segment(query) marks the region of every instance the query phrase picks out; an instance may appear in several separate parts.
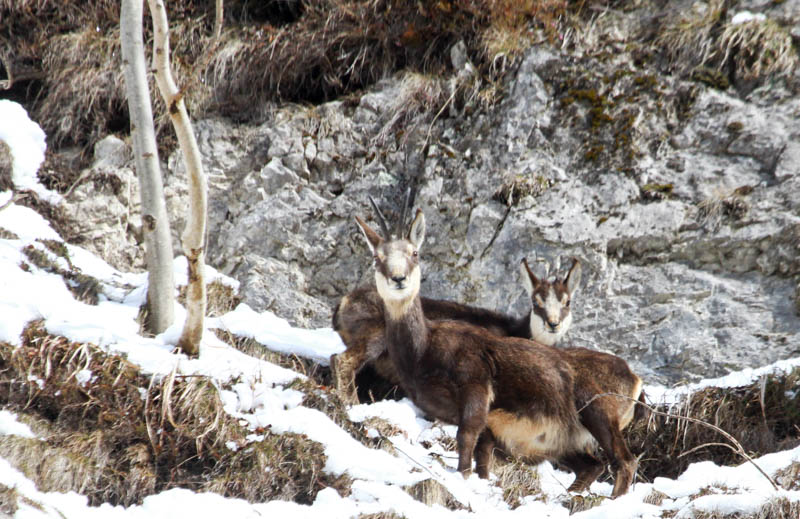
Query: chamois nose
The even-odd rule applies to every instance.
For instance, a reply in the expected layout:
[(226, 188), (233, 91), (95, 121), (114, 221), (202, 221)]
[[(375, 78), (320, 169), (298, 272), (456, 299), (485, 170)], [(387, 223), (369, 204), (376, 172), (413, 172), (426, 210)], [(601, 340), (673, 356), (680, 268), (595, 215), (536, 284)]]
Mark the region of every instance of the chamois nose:
[(548, 320), (547, 323), (551, 331), (555, 331), (557, 328), (559, 324), (559, 323)]
[(393, 281), (398, 284), (402, 282), (406, 279), (406, 276), (404, 275), (396, 275), (398, 276), (393, 276), (391, 277), (392, 281)]

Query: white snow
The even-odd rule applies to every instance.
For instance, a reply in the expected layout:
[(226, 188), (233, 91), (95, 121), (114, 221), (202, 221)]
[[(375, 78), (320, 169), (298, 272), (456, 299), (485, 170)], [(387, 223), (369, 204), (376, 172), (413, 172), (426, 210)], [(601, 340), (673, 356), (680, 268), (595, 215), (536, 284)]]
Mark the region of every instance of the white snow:
[(746, 23), (754, 21), (761, 22), (766, 20), (766, 16), (762, 13), (753, 14), (752, 12), (745, 10), (739, 12), (735, 14), (731, 20), (731, 25), (737, 25)]
[(31, 120), (23, 107), (17, 103), (9, 100), (0, 100), (0, 140), (5, 141), (11, 150), (13, 158), (12, 179), (16, 188), (32, 190), (43, 199), (54, 204), (61, 202), (61, 196), (47, 189), (39, 183), (37, 176), (38, 169), (44, 160), (46, 148), (45, 134), (39, 125)]
[[(186, 312), (176, 304), (176, 323), (154, 339), (139, 335), (136, 315), (146, 293), (146, 275), (118, 271), (101, 259), (76, 246), (67, 246), (73, 266), (100, 281), (103, 293), (99, 305), (88, 305), (75, 300), (61, 277), (41, 270), (27, 262), (22, 251), (27, 246), (37, 247), (65, 268), (70, 268), (36, 239), (61, 239), (37, 213), (13, 204), (0, 212), (0, 227), (15, 233), (20, 239), (0, 239), (0, 341), (20, 345), (20, 333), (30, 321), (41, 319), (49, 332), (80, 342), (90, 342), (114, 354), (124, 355), (145, 373), (160, 377), (175, 374), (208, 376), (218, 388), (225, 412), (252, 428), (247, 443), (262, 441), (268, 434), (299, 433), (323, 445), (327, 461), (324, 470), (333, 474), (347, 474), (353, 479), (351, 495), (341, 496), (332, 488), (322, 489), (311, 506), (277, 500), (258, 503), (177, 488), (147, 497), (140, 506), (89, 506), (87, 497), (74, 493), (44, 492), (0, 456), (0, 484), (17, 490), (17, 518), (148, 518), (285, 517), (315, 519), (344, 518), (391, 511), (411, 519), (443, 518), (570, 517), (564, 503), (573, 475), (556, 470), (547, 462), (531, 469), (538, 473), (543, 493), (526, 497), (522, 505), (512, 510), (502, 498), (503, 491), (494, 475), (487, 481), (473, 475), (466, 480), (455, 471), (456, 453), (445, 449), (437, 439), (454, 439), (456, 427), (427, 421), (410, 401), (387, 401), (350, 407), (349, 418), (356, 423), (378, 416), (398, 431), (386, 440), (394, 446), (393, 452), (369, 447), (357, 441), (322, 412), (302, 406), (304, 394), (287, 386), (304, 375), (241, 353), (214, 336), (215, 328), (253, 339), (267, 348), (308, 358), (322, 364), (345, 347), (330, 328), (311, 330), (293, 328), (287, 321), (269, 312), (258, 313), (244, 304), (216, 319), (208, 319), (198, 359), (190, 359), (174, 350)], [(729, 468), (703, 462), (693, 464), (677, 479), (658, 478), (652, 483), (636, 483), (626, 495), (573, 516), (577, 518), (657, 518), (668, 512), (691, 518), (695, 512), (747, 513), (778, 497), (800, 503), (800, 492), (774, 489), (750, 462)], [(15, 182), (35, 187), (35, 174), (44, 152), (44, 137), (15, 105), (0, 101), (0, 137), (10, 143), (15, 159)], [(764, 375), (800, 365), (800, 359), (788, 359), (768, 367), (740, 372), (680, 388), (647, 387), (646, 392), (657, 401), (673, 402), (686, 393), (710, 385), (744, 385)], [(417, 502), (402, 487), (430, 478), (440, 482), (464, 508), (455, 511)], [(761, 457), (755, 461), (769, 475), (800, 459), (800, 448)], [(37, 439), (31, 430), (7, 410), (0, 410), (0, 442), (5, 434)], [(596, 481), (590, 491), (597, 496), (610, 496), (611, 484)], [(648, 504), (645, 500), (655, 489), (667, 496), (661, 505)], [(185, 282), (185, 258), (175, 260), (176, 280)], [(237, 288), (236, 282), (209, 268), (207, 276)], [(87, 369), (75, 373), (80, 384), (91, 384), (93, 374)], [(47, 382), (32, 376), (31, 380), (43, 388)], [(0, 204), (9, 199), (10, 193), (0, 193)], [(227, 447), (234, 450), (247, 446), (230, 443)], [(377, 428), (367, 432), (378, 437)]]
[(35, 436), (28, 425), (17, 421), (17, 416), (15, 413), (5, 410), (0, 410), (0, 435), (12, 435), (27, 438), (35, 438)]

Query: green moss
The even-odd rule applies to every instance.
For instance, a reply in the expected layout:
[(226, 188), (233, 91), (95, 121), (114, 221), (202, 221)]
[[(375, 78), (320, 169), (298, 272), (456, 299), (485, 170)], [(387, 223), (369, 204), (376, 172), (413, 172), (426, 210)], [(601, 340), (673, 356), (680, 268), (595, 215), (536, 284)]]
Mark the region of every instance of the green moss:
[(730, 123), (729, 123), (726, 128), (730, 133), (737, 133), (741, 132), (744, 126), (743, 122), (738, 121), (734, 121)]
[(669, 183), (667, 184), (647, 184), (641, 187), (641, 196), (643, 200), (651, 201), (655, 201), (667, 199), (671, 197), (674, 188), (673, 184)]
[(654, 75), (647, 74), (643, 74), (635, 77), (633, 81), (636, 86), (643, 88), (648, 88), (653, 89), (658, 83), (658, 82)]
[(602, 152), (605, 147), (601, 145), (597, 144), (590, 147), (584, 154), (584, 159), (588, 161), (596, 161)]
[(592, 128), (596, 128), (603, 125), (610, 124), (613, 120), (611, 116), (606, 113), (604, 109), (600, 106), (594, 106), (590, 111), (590, 119)]
[(577, 100), (584, 101), (588, 102), (594, 106), (602, 106), (606, 100), (603, 96), (599, 95), (596, 89), (569, 89), (569, 95), (573, 97)]
[(567, 95), (569, 96), (562, 97), (560, 100), (562, 107), (565, 107), (570, 105), (574, 103), (576, 99), (572, 96)]
[(711, 87), (721, 90), (725, 90), (731, 85), (728, 79), (721, 71), (705, 66), (698, 66), (691, 73), (691, 79), (705, 84)]

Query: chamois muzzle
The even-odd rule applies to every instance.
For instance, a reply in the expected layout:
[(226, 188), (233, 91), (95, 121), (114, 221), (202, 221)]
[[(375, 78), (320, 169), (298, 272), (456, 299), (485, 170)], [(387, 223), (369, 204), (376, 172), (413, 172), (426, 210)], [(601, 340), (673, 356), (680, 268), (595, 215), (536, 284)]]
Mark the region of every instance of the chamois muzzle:
[(395, 282), (397, 288), (404, 288), (403, 283), (407, 278), (407, 276), (403, 275), (396, 275), (398, 276), (393, 276), (392, 275), (391, 280)]

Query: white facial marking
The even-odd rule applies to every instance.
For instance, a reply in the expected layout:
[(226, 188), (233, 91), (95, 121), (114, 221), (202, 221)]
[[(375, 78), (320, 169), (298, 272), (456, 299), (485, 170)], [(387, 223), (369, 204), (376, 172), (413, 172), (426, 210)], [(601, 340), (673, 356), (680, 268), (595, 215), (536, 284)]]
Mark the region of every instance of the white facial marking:
[(413, 248), (409, 245), (404, 246), (400, 245), (389, 248), (383, 261), (385, 275), (379, 268), (375, 268), (375, 279), (378, 292), (385, 303), (390, 316), (398, 318), (404, 314), (418, 293), (421, 280), (421, 271), (419, 265), (415, 263), (410, 263), (413, 253)]
[[(564, 318), (561, 317), (562, 310), (566, 305), (568, 298), (566, 295), (559, 300), (551, 286), (547, 293), (546, 299), (543, 302), (540, 297), (536, 296), (536, 304), (544, 310), (546, 319), (542, 319), (537, 313), (531, 312), (530, 323), (531, 335), (534, 340), (543, 344), (552, 346), (565, 335), (571, 324), (572, 320), (571, 312), (567, 312)], [(555, 325), (555, 327), (551, 326), (551, 323)]]

